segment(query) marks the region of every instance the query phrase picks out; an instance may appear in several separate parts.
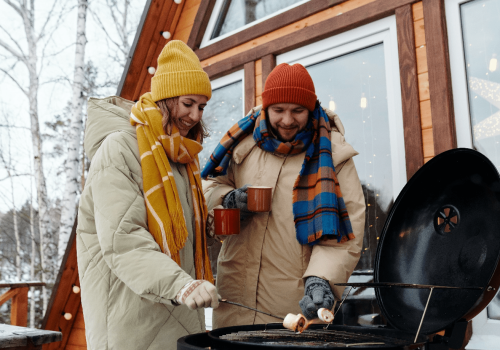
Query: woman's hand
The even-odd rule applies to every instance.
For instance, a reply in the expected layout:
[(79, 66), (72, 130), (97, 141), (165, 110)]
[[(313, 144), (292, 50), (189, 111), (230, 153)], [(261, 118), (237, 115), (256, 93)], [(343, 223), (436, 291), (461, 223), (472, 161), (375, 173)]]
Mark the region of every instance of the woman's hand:
[(177, 301), (181, 304), (185, 304), (189, 309), (194, 310), (200, 308), (204, 308), (211, 307), (215, 309), (219, 306), (219, 301), (220, 297), (217, 293), (216, 287), (208, 281), (202, 280), (195, 280), (185, 285), (178, 294)]

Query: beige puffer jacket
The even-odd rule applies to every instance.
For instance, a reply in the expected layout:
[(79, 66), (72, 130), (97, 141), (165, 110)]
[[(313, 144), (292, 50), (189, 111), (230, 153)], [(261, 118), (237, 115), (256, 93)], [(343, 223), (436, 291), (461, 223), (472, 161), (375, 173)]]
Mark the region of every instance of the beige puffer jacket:
[(94, 350), (103, 349), (132, 350), (161, 349), (177, 349), (177, 339), (182, 336), (204, 331), (204, 309), (192, 311), (185, 306), (173, 306), (172, 302), (181, 288), (195, 278), (193, 255), (193, 219), (191, 197), (185, 166), (172, 164), (172, 168), (187, 221), (189, 236), (185, 246), (181, 251), (181, 268), (165, 254), (161, 253), (160, 248), (148, 231), (146, 210), (143, 194), (141, 164), (135, 129), (130, 125), (129, 118), (132, 102), (116, 97), (100, 99), (90, 99), (88, 105), (88, 116), (85, 135), (85, 150), (91, 164), (84, 190), (81, 197), (78, 215), (77, 240), (77, 251), (82, 303), (88, 348)]
[[(246, 184), (273, 187), (272, 209), (271, 213), (257, 213), (241, 223), (241, 231), (239, 235), (229, 236), (224, 240), (218, 260), (217, 271), (217, 289), (221, 297), (279, 316), (301, 312), (298, 303), (304, 294), (304, 277), (317, 276), (329, 281), (337, 299), (341, 298), (344, 287), (334, 287), (333, 283), (347, 282), (359, 259), (363, 241), (365, 216), (365, 200), (352, 157), (358, 154), (344, 139), (344, 128), (338, 116), (333, 112), (326, 110), (331, 121), (332, 129), (331, 137), (333, 161), (356, 239), (341, 244), (334, 240), (326, 240), (312, 247), (299, 244), (296, 237), (292, 207), (292, 188), (304, 161), (305, 153), (287, 156), (269, 153), (257, 147), (252, 135), (247, 136), (235, 149), (226, 175), (210, 179), (204, 182), (204, 190), (209, 210), (222, 203), (223, 197), (229, 192)], [(215, 328), (237, 325), (279, 322), (277, 319), (227, 304), (222, 304), (214, 312), (213, 324)]]

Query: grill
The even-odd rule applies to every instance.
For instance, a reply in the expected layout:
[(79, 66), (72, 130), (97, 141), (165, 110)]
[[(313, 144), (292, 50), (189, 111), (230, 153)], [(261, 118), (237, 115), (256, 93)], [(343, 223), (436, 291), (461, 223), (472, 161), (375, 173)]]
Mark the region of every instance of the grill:
[[(206, 348), (219, 350), (234, 349), (294, 349), (408, 349), (442, 350), (461, 348), (465, 337), (468, 322), (486, 307), (495, 295), (500, 285), (500, 178), (495, 166), (484, 156), (478, 152), (467, 149), (454, 149), (440, 154), (429, 161), (413, 176), (401, 192), (390, 211), (378, 244), (374, 272), (374, 283), (355, 283), (337, 284), (346, 286), (375, 288), (377, 302), (383, 316), (387, 321), (389, 327), (331, 326), (314, 325), (300, 335), (284, 329), (281, 324), (236, 326), (218, 329), (207, 333), (193, 335), (178, 339), (178, 350), (190, 350)], [(442, 329), (446, 331), (444, 336), (432, 335)]]
[(371, 333), (369, 331), (365, 333), (360, 333), (359, 330), (354, 331), (329, 329), (323, 325), (314, 329), (309, 329), (301, 333), (296, 333), (287, 329), (270, 329), (250, 331), (239, 331), (222, 335), (218, 338), (228, 341), (267, 345), (277, 345), (317, 347), (366, 347), (383, 348), (400, 347), (406, 345), (408, 341), (384, 335)]

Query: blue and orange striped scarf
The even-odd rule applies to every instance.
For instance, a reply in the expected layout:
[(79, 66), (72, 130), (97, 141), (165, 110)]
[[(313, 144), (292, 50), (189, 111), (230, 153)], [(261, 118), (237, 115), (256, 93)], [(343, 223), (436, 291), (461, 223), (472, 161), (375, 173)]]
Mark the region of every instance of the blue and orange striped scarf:
[(259, 147), (267, 152), (286, 154), (297, 154), (306, 151), (304, 162), (293, 187), (293, 210), (296, 232), (296, 237), (299, 243), (313, 245), (321, 239), (336, 238), (338, 242), (344, 242), (354, 238), (349, 217), (342, 195), (333, 163), (330, 137), (331, 129), (328, 117), (318, 102), (305, 129), (298, 133), (294, 141), (290, 142), (282, 142), (275, 138), (268, 130), (265, 112), (260, 110), (243, 118), (226, 133), (214, 151), (202, 172), (201, 176), (205, 179), (209, 176), (225, 175), (234, 149), (246, 136), (253, 132), (253, 137)]

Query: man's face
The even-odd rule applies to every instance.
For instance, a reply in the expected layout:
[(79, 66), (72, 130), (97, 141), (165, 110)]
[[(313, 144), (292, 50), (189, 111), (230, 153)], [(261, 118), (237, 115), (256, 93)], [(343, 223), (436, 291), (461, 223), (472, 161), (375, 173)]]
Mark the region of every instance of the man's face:
[(268, 118), (273, 132), (280, 141), (289, 142), (294, 140), (297, 134), (305, 128), (307, 124), (309, 116), (309, 111), (301, 105), (289, 103), (277, 103), (279, 104), (274, 104), (268, 107)]

